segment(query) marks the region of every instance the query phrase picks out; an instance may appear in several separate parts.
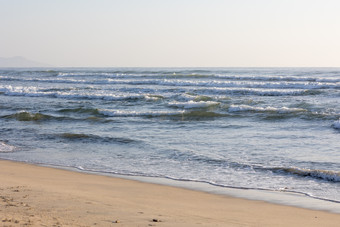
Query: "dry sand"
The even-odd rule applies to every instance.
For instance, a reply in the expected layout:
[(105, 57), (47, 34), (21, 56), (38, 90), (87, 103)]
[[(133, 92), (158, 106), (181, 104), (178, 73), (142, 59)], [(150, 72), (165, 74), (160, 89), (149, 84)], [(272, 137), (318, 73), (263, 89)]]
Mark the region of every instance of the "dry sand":
[(116, 178), (75, 172), (26, 164), (0, 160), (0, 226), (7, 226), (262, 226), (340, 226), (340, 215), (319, 211), (310, 210), (287, 206), (270, 204), (265, 202), (248, 200), (218, 195), (178, 188)]

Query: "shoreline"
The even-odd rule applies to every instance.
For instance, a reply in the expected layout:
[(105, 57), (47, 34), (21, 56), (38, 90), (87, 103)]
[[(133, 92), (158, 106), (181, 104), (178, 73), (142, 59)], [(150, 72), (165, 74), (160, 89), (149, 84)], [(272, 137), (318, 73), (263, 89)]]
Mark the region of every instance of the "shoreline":
[(163, 177), (136, 176), (132, 175), (115, 174), (86, 171), (78, 171), (87, 173), (132, 180), (141, 182), (167, 186), (192, 190), (195, 191), (218, 195), (227, 196), (250, 200), (267, 202), (273, 204), (297, 207), (306, 209), (323, 211), (340, 214), (340, 202), (322, 198), (314, 197), (306, 193), (284, 190), (276, 190), (251, 188), (233, 187), (229, 186), (215, 185), (208, 182), (175, 179)]
[(246, 199), (171, 186), (143, 182), (136, 180), (79, 172), (5, 160), (0, 160), (1, 169), (0, 174), (1, 179), (0, 194), (0, 213), (2, 224), (17, 226), (27, 225), (68, 226), (195, 226), (312, 226), (337, 226), (340, 221), (340, 215), (333, 213), (317, 210), (313, 210)]
[(25, 164), (69, 171), (87, 174), (130, 180), (144, 183), (148, 183), (186, 189), (218, 195), (227, 196), (250, 200), (267, 202), (273, 204), (303, 208), (313, 210), (322, 211), (340, 214), (340, 202), (312, 196), (306, 193), (284, 190), (276, 190), (252, 188), (246, 188), (216, 185), (206, 182), (186, 180), (168, 178), (166, 177), (161, 177), (143, 176), (123, 174), (105, 172), (86, 170), (81, 168), (60, 166), (40, 163), (33, 163), (1, 159), (5, 161), (16, 162)]

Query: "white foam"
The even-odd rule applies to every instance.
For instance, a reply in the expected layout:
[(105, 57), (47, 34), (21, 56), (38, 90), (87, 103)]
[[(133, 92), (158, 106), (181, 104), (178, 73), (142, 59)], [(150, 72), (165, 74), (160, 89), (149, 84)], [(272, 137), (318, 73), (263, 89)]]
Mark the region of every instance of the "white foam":
[(332, 127), (336, 129), (340, 129), (340, 119), (336, 121), (332, 124)]
[(26, 87), (20, 86), (14, 87), (10, 85), (6, 86), (2, 86), (0, 89), (0, 92), (2, 92), (6, 94), (6, 95), (19, 96), (26, 95), (35, 96), (38, 92), (36, 87)]
[(279, 107), (270, 107), (272, 106), (264, 107), (257, 107), (246, 105), (230, 105), (229, 109), (227, 110), (230, 112), (244, 112), (248, 111), (263, 112), (270, 112), (285, 113), (304, 112), (308, 111), (306, 109), (298, 108)]
[[(204, 88), (204, 90), (208, 91), (208, 93), (217, 94), (222, 94), (220, 95), (227, 94), (237, 94), (248, 95), (269, 96), (274, 96), (299, 95), (303, 95), (309, 90), (293, 89), (275, 89), (245, 88), (222, 88), (215, 87), (211, 88)], [(204, 92), (203, 89), (196, 89), (197, 90), (201, 90), (199, 91)]]
[[(307, 78), (304, 80), (291, 81), (291, 80), (286, 81), (283, 76), (282, 80), (271, 80), (271, 78), (263, 77), (264, 78), (251, 77), (239, 78), (240, 80), (233, 80), (236, 79), (232, 77), (222, 80), (200, 80), (198, 79), (192, 80), (169, 78), (164, 79), (163, 77), (153, 78), (147, 78), (139, 79), (139, 77), (130, 75), (127, 77), (118, 77), (118, 76), (107, 78), (100, 77), (101, 75), (94, 74), (90, 77), (85, 79), (77, 78), (67, 78), (67, 76), (72, 76), (72, 73), (64, 75), (62, 72), (59, 77), (51, 79), (49, 78), (21, 78), (22, 81), (36, 81), (52, 83), (65, 83), (88, 84), (117, 84), (140, 85), (150, 85), (173, 86), (184, 86), (207, 87), (234, 88), (255, 88), (278, 89), (333, 89), (340, 88), (340, 80), (314, 79)], [(79, 74), (83, 76), (88, 74)], [(10, 77), (5, 78), (10, 80)], [(17, 79), (14, 76), (13, 79)], [(260, 78), (260, 81), (256, 80)]]
[(62, 92), (52, 95), (59, 98), (67, 98), (84, 99), (82, 98), (89, 99), (101, 99), (109, 101), (115, 101), (133, 99), (138, 99), (145, 98), (145, 96), (141, 94), (132, 94), (128, 95), (122, 94), (113, 94), (107, 93), (109, 94), (99, 93), (90, 94), (88, 93), (78, 93), (80, 94), (74, 93), (67, 93)]
[(153, 117), (162, 116), (170, 116), (177, 115), (185, 113), (185, 111), (142, 111), (134, 111), (116, 110), (99, 110), (99, 113), (111, 117), (128, 117), (147, 116), (155, 116)]
[(59, 72), (57, 76), (60, 77), (84, 77), (88, 76), (92, 77), (94, 76), (107, 77), (115, 77), (113, 78), (120, 77), (124, 77), (129, 76), (127, 77), (136, 76), (140, 76), (140, 74), (129, 74), (125, 73), (107, 72), (94, 72), (96, 71), (84, 72), (85, 71), (81, 72), (80, 71), (78, 72)]
[(242, 72), (235, 72), (235, 75), (227, 74), (223, 74), (223, 72), (217, 73), (208, 73), (198, 74), (190, 72), (186, 73), (178, 73), (170, 71), (165, 72), (156, 70), (157, 71), (140, 71), (120, 70), (117, 71), (84, 71), (62, 72), (58, 72), (58, 77), (81, 77), (88, 76), (92, 77), (94, 76), (114, 78), (125, 78), (138, 77), (155, 78), (160, 78), (158, 75), (161, 75), (161, 78), (165, 77), (170, 79), (173, 78), (192, 76), (199, 75), (206, 77), (215, 78), (227, 79), (236, 81), (239, 80), (264, 81), (281, 81), (304, 82), (324, 82), (335, 83), (340, 82), (339, 77), (335, 78), (327, 74), (323, 74), (322, 77), (317, 77), (313, 76), (308, 73), (303, 75), (288, 75), (284, 72), (281, 73), (285, 75), (273, 75), (269, 74), (253, 75), (249, 75), (249, 72), (242, 76)]
[(0, 153), (4, 153), (13, 152), (15, 150), (15, 146), (12, 146), (0, 141)]
[(104, 91), (95, 91), (98, 93), (84, 92), (80, 92), (75, 90), (68, 92), (59, 91), (55, 92), (45, 91), (41, 91), (35, 87), (24, 87), (20, 86), (14, 87), (10, 86), (6, 86), (0, 87), (0, 91), (7, 95), (12, 96), (16, 96), (39, 97), (46, 97), (65, 98), (84, 99), (82, 98), (89, 99), (101, 99), (111, 101), (123, 100), (134, 99), (149, 99), (150, 94), (135, 94), (131, 93), (127, 95), (122, 93), (108, 93)]
[[(129, 94), (121, 93), (114, 92), (105, 90), (94, 90), (90, 91), (88, 90), (84, 91), (73, 89), (69, 91), (47, 91), (46, 89), (42, 90), (35, 87), (30, 86), (26, 87), (22, 86), (10, 86), (12, 85), (2, 86), (0, 84), (0, 91), (9, 96), (16, 96), (39, 97), (71, 98), (78, 99), (83, 99), (81, 98), (90, 99), (116, 100), (139, 99), (149, 99), (153, 95), (146, 93), (143, 94), (139, 93), (133, 93), (129, 92)], [(254, 95), (265, 96), (275, 96), (298, 95), (302, 95), (309, 90), (293, 89), (270, 89), (248, 88), (227, 88), (211, 87), (207, 88), (196, 88), (195, 90), (200, 92), (203, 95), (214, 95), (218, 94), (220, 95), (233, 94)]]
[(76, 167), (80, 170), (86, 170), (81, 166)]
[(212, 106), (216, 106), (220, 104), (219, 102), (209, 101), (200, 101), (196, 102), (191, 100), (192, 101), (184, 102), (172, 102), (167, 105), (171, 106), (178, 107), (186, 109), (195, 108), (204, 108)]
[(113, 81), (123, 83), (152, 84), (156, 84), (170, 86), (192, 86), (207, 87), (240, 88), (256, 88), (279, 89), (313, 89), (336, 88), (340, 88), (340, 82), (333, 83), (329, 82), (327, 83), (314, 81), (316, 82), (295, 82), (279, 81), (281, 82), (273, 81), (267, 81), (263, 82), (243, 80), (244, 81), (228, 81), (214, 80), (210, 81), (202, 80), (183, 80), (165, 79), (163, 80), (145, 80), (137, 81), (115, 80)]

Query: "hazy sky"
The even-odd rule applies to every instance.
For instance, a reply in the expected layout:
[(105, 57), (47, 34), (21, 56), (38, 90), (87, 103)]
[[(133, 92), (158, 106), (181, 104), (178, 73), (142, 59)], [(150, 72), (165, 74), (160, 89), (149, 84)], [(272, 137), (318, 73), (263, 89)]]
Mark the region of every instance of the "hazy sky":
[(56, 66), (196, 66), (202, 67), (213, 66), (259, 66), (340, 66), (340, 0), (334, 0), (54, 0), (0, 0), (0, 57), (23, 56), (32, 60), (43, 62)]

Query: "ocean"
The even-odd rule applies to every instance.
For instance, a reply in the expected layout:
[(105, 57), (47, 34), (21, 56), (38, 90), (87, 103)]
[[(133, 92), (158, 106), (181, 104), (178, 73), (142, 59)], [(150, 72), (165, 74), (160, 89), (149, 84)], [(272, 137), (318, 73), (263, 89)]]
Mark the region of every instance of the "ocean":
[(57, 68), (4, 69), (0, 70), (0, 158), (10, 160), (69, 168), (75, 168), (79, 171), (170, 179), (177, 181), (198, 182), (221, 187), (296, 193), (336, 203), (340, 201), (340, 68)]

